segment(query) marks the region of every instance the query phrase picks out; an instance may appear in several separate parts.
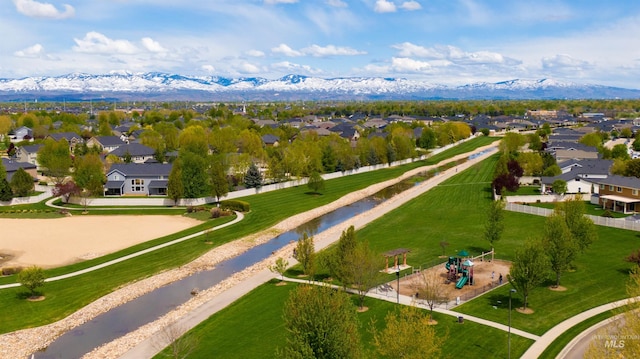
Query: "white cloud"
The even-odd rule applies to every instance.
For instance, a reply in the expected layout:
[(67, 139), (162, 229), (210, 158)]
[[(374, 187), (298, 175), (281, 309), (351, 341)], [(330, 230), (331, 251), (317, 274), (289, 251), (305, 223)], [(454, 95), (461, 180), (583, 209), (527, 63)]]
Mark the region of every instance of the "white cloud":
[(297, 0), (264, 0), (264, 3), (269, 5), (280, 4), (291, 4), (296, 3), (299, 1)]
[(275, 70), (288, 73), (311, 74), (318, 74), (322, 72), (322, 71), (313, 68), (307, 65), (302, 65), (293, 63), (286, 61), (282, 62), (278, 62), (270, 65)]
[(65, 11), (60, 11), (53, 5), (49, 3), (44, 3), (32, 0), (13, 0), (18, 12), (26, 16), (39, 18), (62, 19), (73, 17), (75, 14), (75, 10), (72, 6), (67, 4), (63, 5)]
[(259, 67), (253, 64), (247, 63), (246, 62), (237, 66), (237, 70), (242, 73), (246, 73), (253, 74), (261, 73), (262, 71)]
[(377, 0), (375, 4), (374, 11), (379, 13), (383, 13), (396, 12), (396, 5), (392, 2), (385, 0)]
[(248, 56), (255, 57), (264, 57), (265, 55), (266, 54), (262, 51), (258, 50), (249, 50), (244, 53)]
[(433, 59), (447, 60), (457, 64), (468, 65), (491, 64), (517, 65), (522, 61), (506, 57), (499, 53), (484, 50), (475, 52), (466, 52), (459, 48), (454, 46), (438, 46), (427, 48), (407, 42), (399, 44), (392, 45), (392, 47), (399, 50), (399, 56), (406, 57), (415, 57)]
[(21, 50), (15, 52), (14, 55), (20, 57), (27, 57), (36, 58), (42, 56), (44, 53), (44, 49), (42, 45), (40, 44), (36, 44), (34, 45), (29, 47), (25, 49)]
[(440, 51), (437, 51), (432, 48), (428, 48), (410, 43), (411, 42), (404, 42), (404, 43), (392, 45), (392, 48), (399, 49), (399, 56), (406, 57), (436, 58), (443, 58), (447, 57)]
[(325, 3), (330, 6), (335, 7), (343, 8), (348, 7), (348, 4), (345, 2), (341, 0), (326, 0)]
[(105, 54), (132, 54), (138, 52), (137, 47), (127, 40), (113, 40), (100, 33), (94, 31), (87, 33), (83, 39), (74, 39), (76, 45), (72, 49), (77, 52)]
[(400, 58), (394, 57), (392, 59), (391, 70), (398, 72), (410, 72), (419, 73), (428, 72), (433, 68), (428, 62), (418, 61), (413, 59), (407, 58)]
[(316, 57), (341, 56), (345, 56), (362, 55), (367, 53), (360, 51), (347, 47), (337, 47), (333, 45), (330, 45), (323, 47), (315, 44), (308, 47), (301, 49), (300, 53)]
[(416, 1), (407, 1), (403, 3), (402, 3), (400, 7), (405, 10), (410, 11), (414, 11), (419, 10), (422, 8), (420, 4)]
[(563, 69), (580, 71), (586, 69), (593, 67), (588, 61), (586, 61), (574, 58), (569, 55), (565, 54), (558, 54), (551, 57), (546, 57), (542, 58), (542, 67), (545, 69), (556, 69), (563, 70)]
[(210, 65), (203, 65), (202, 64), (201, 69), (208, 73), (214, 73), (216, 70), (214, 66)]
[(304, 55), (299, 51), (293, 50), (292, 48), (285, 44), (280, 44), (279, 46), (271, 49), (272, 52), (276, 53), (280, 53), (286, 56), (291, 57), (296, 57)]
[(142, 38), (141, 42), (144, 48), (148, 50), (149, 52), (160, 53), (168, 51), (160, 45), (160, 43), (148, 37), (144, 37), (146, 38)]

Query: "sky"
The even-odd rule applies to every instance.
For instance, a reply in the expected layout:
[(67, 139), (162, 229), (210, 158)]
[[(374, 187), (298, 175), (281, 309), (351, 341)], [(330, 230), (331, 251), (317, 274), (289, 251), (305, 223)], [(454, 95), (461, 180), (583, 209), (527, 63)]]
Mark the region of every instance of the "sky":
[(562, 82), (640, 88), (640, 1), (632, 0), (251, 0), (3, 0), (0, 5), (0, 78), (20, 78), (32, 76), (57, 76), (72, 73), (103, 74), (115, 72), (162, 72), (193, 76), (260, 77), (275, 79), (291, 73), (326, 78), (347, 77), (388, 77), (414, 79), (436, 84), (451, 85), (519, 79), (553, 79)]

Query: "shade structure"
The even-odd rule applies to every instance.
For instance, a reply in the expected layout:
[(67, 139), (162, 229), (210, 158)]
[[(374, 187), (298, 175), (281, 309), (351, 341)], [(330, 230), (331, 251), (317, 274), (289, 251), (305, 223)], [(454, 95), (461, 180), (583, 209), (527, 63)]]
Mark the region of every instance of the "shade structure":
[(469, 256), (469, 253), (465, 250), (464, 249), (458, 252), (458, 256), (463, 257)]

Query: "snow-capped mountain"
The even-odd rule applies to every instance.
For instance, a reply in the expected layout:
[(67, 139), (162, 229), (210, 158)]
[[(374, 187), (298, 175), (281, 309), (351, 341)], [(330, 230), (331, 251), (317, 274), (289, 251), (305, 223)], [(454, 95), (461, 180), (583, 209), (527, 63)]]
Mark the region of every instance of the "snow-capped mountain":
[(373, 99), (434, 99), (438, 98), (457, 99), (549, 99), (572, 98), (640, 98), (640, 90), (593, 85), (581, 85), (573, 83), (565, 83), (550, 79), (532, 80), (518, 79), (494, 83), (475, 83), (462, 86), (448, 86), (401, 78), (358, 77), (322, 78), (291, 74), (274, 80), (258, 77), (229, 78), (216, 76), (190, 76), (153, 72), (136, 74), (128, 72), (114, 72), (103, 75), (93, 75), (77, 73), (53, 77), (30, 77), (18, 79), (0, 79), (0, 100), (16, 100), (35, 97), (43, 99), (83, 99), (92, 98), (186, 100), (251, 100), (270, 99), (289, 100), (306, 99), (310, 100)]

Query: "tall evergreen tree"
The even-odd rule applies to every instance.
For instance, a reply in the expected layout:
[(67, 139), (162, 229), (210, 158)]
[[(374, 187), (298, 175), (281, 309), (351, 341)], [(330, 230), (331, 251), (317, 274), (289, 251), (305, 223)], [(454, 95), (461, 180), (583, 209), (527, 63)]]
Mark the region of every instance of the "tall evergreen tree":
[(260, 188), (262, 185), (262, 175), (259, 170), (255, 163), (251, 163), (245, 175), (244, 182), (246, 187), (249, 188)]
[(10, 185), (7, 180), (6, 168), (4, 166), (1, 159), (0, 160), (0, 201), (10, 201), (13, 197), (13, 193), (11, 189)]

